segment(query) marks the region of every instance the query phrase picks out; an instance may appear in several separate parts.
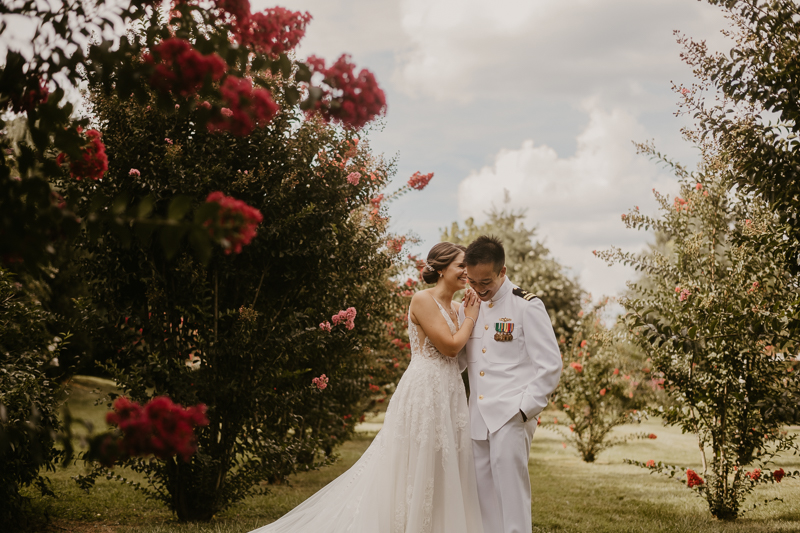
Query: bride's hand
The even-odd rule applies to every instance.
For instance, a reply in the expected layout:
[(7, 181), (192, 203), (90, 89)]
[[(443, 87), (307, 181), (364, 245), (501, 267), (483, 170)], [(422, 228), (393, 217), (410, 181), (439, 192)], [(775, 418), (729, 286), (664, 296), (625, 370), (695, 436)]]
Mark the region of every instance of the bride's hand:
[(465, 316), (471, 317), (473, 320), (477, 319), (480, 309), (480, 301), (478, 298), (476, 293), (471, 289), (467, 289), (463, 302), (465, 314)]

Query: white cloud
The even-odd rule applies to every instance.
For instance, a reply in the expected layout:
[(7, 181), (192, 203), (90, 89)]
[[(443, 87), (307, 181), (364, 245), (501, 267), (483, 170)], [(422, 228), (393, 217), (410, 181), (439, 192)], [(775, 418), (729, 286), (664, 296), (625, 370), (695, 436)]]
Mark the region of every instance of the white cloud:
[(679, 76), (687, 71), (681, 64), (672, 30), (679, 29), (717, 43), (721, 39), (715, 29), (725, 26), (718, 8), (692, 0), (528, 0), (404, 0), (402, 4), (402, 25), (411, 42), (411, 47), (402, 57), (394, 81), (410, 94), (464, 102), (483, 97), (520, 99), (545, 96), (572, 99), (597, 94), (611, 102), (629, 101), (633, 96), (646, 106), (644, 83), (662, 83), (665, 76)]
[(607, 111), (597, 106), (596, 102), (587, 102), (585, 106), (590, 118), (588, 123), (577, 139), (577, 150), (572, 157), (561, 158), (552, 148), (526, 140), (519, 149), (502, 149), (495, 157), (494, 163), (470, 174), (460, 185), (458, 192), (459, 211), (462, 217), (472, 216), (481, 221), (493, 206), (515, 210), (525, 209), (529, 226), (538, 225), (540, 236), (546, 237), (546, 244), (561, 262), (572, 268), (584, 286), (597, 297), (604, 294), (613, 295), (624, 289), (626, 280), (634, 277), (633, 271), (623, 267), (609, 268), (592, 254), (593, 250), (617, 246), (634, 251), (640, 250), (652, 236), (646, 233), (626, 229), (619, 217), (637, 204), (645, 212), (655, 212), (656, 205), (652, 198), (652, 187), (667, 193), (677, 190), (677, 182), (645, 157), (637, 155), (631, 141), (647, 139), (646, 132), (633, 115), (619, 109)]

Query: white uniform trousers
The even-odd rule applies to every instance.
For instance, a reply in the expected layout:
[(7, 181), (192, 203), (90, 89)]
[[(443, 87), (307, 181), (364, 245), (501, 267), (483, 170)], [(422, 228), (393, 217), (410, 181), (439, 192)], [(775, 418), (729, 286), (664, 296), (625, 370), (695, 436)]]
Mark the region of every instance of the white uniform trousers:
[(531, 489), (528, 462), (532, 438), (537, 424), (535, 418), (526, 422), (522, 422), (522, 415), (518, 413), (497, 431), (488, 435), (488, 440), (472, 440), (480, 505), (485, 533), (532, 533), (531, 508)]

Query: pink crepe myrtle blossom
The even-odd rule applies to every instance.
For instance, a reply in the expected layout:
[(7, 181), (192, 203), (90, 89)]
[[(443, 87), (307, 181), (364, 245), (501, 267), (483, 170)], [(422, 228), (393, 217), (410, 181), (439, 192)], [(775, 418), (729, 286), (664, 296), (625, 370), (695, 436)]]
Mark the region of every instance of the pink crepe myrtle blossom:
[(348, 309), (339, 311), (336, 315), (333, 315), (331, 321), (333, 325), (337, 325), (343, 323), (348, 330), (352, 330), (354, 327), (354, 320), (356, 316), (357, 312), (354, 307), (349, 307)]
[(358, 185), (359, 181), (360, 181), (361, 175), (359, 172), (351, 172), (346, 178), (347, 182), (351, 184), (352, 185)]
[(408, 185), (412, 188), (416, 190), (423, 190), (428, 184), (433, 177), (435, 173), (422, 174), (417, 170), (411, 177), (408, 181)]
[(320, 322), (319, 326), (321, 330), (327, 332), (331, 332), (332, 328), (330, 322), (326, 321), (321, 323)]
[(316, 386), (319, 390), (323, 390), (327, 387), (329, 382), (329, 378), (324, 374), (320, 376), (312, 379), (312, 384)]
[(129, 171), (129, 176), (135, 177), (139, 177), (141, 174), (139, 170), (131, 168)]

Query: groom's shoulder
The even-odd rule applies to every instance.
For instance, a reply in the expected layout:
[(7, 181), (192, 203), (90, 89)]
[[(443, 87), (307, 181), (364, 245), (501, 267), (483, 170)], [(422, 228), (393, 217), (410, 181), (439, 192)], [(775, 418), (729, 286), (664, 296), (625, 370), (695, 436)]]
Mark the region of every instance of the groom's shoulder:
[(521, 288), (517, 287), (511, 292), (516, 296), (521, 298), (524, 300), (529, 302), (537, 298), (537, 295), (529, 292)]

